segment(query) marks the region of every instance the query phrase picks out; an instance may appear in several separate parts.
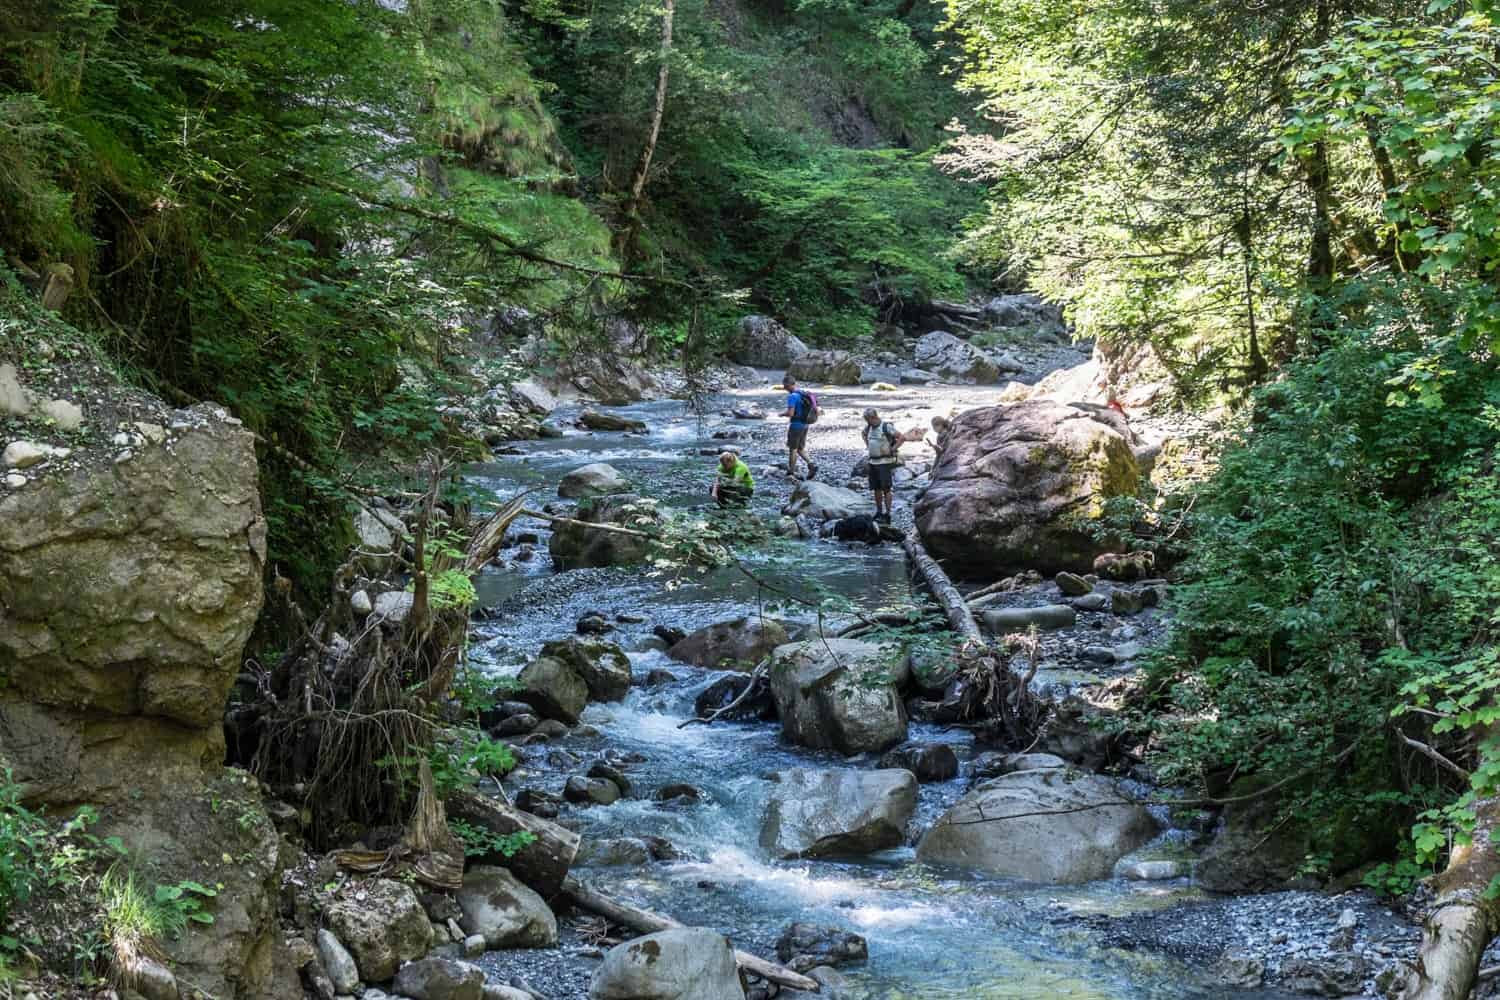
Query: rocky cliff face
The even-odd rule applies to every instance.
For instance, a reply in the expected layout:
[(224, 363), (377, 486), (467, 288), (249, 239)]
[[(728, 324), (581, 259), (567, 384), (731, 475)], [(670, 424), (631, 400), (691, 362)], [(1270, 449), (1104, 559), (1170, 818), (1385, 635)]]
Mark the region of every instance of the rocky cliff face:
[[(83, 403), (89, 418), (66, 451), (8, 480), (0, 494), (0, 757), (33, 805), (64, 807), (88, 802), (99, 808), (98, 834), (119, 836), (129, 851), (125, 861), (147, 886), (190, 880), (221, 888), (211, 908), (215, 920), (162, 944), (180, 996), (199, 991), (223, 1000), (301, 996), (296, 973), (287, 960), (276, 920), (280, 846), (253, 776), (224, 768), (223, 713), (247, 638), (261, 608), (266, 529), (260, 506), (253, 435), (211, 405), (176, 411), (134, 397), (127, 406), (103, 397)], [(43, 437), (56, 429), (33, 423), (27, 428)]]
[(223, 758), (222, 714), (244, 645), (260, 608), (266, 530), (260, 509), (252, 435), (220, 412), (203, 406), (170, 414), (165, 425), (143, 422), (124, 446), (104, 448), (75, 464), (0, 497), (0, 742), (30, 800), (56, 805), (108, 802), (145, 787), (192, 780), (220, 766)]

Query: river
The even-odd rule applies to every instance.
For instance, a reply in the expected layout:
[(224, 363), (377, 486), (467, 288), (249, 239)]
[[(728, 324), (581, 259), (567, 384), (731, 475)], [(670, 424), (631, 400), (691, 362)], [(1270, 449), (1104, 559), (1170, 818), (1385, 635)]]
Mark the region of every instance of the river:
[[(546, 554), (546, 524), (531, 520), (516, 527), (542, 537), (533, 557), (484, 572), (478, 588), (490, 615), (476, 623), (472, 661), (497, 677), (513, 674), (547, 640), (573, 634), (575, 620), (591, 609), (626, 618), (609, 637), (628, 651), (638, 680), (654, 667), (669, 670), (677, 680), (650, 688), (636, 685), (623, 703), (590, 705), (583, 720), (595, 733), (522, 748), (525, 760), (506, 786), (558, 790), (604, 751), (635, 758), (626, 770), (634, 793), (608, 807), (565, 807), (563, 817), (589, 838), (661, 835), (686, 856), (685, 860), (582, 870), (581, 874), (608, 891), (683, 920), (719, 928), (739, 946), (773, 956), (776, 937), (793, 919), (842, 926), (868, 939), (869, 962), (843, 969), (858, 996), (874, 1000), (1067, 998), (1101, 1000), (1290, 996), (1273, 990), (1233, 991), (1207, 972), (1158, 955), (1105, 948), (1077, 917), (1174, 906), (1200, 897), (1188, 881), (1142, 882), (1114, 879), (1078, 886), (1034, 885), (918, 865), (910, 845), (859, 861), (772, 861), (758, 846), (759, 825), (773, 770), (796, 766), (874, 766), (872, 756), (850, 759), (786, 746), (774, 724), (679, 725), (693, 714), (693, 699), (720, 674), (670, 661), (650, 636), (655, 624), (690, 629), (754, 612), (768, 597), (733, 567), (684, 580), (652, 577), (638, 568), (555, 572)], [(612, 411), (647, 422), (649, 434), (586, 433), (517, 444), (510, 454), (468, 470), (473, 486), (503, 496), (533, 488), (550, 500), (563, 473), (589, 462), (608, 461), (634, 482), (638, 490), (678, 509), (702, 504), (714, 459), (699, 453), (726, 443), (714, 433), (732, 432), (760, 482), (753, 508), (772, 520), (790, 490), (783, 479), (763, 474), (762, 467), (783, 461), (780, 399), (765, 372), (765, 384), (721, 394), (700, 418), (680, 401), (647, 402)], [(822, 587), (867, 611), (899, 606), (911, 596), (900, 547), (845, 546), (825, 541), (779, 541), (746, 557), (761, 574), (806, 593)], [(863, 406), (877, 405), (903, 429), (939, 413), (992, 401), (996, 390), (901, 386), (892, 393), (857, 387), (819, 393), (826, 415), (810, 436), (821, 479), (841, 484), (859, 451), (858, 418)], [(586, 996), (594, 949), (566, 930), (560, 950), (539, 953), (493, 952), (484, 959), (493, 977), (521, 974), (553, 1000)], [(912, 839), (965, 790), (962, 776), (952, 781), (922, 786)], [(656, 804), (649, 791), (671, 782), (689, 782), (704, 792), (703, 802), (685, 805)], [(974, 753), (966, 734), (914, 723), (912, 740), (949, 742), (965, 762)], [(733, 419), (721, 411), (758, 405), (770, 416), (765, 421)], [(553, 420), (566, 425), (578, 409), (566, 405)], [(911, 492), (897, 493), (897, 508), (910, 508)], [(791, 619), (807, 613), (795, 608), (776, 612)], [(1168, 830), (1155, 851), (1179, 836)]]

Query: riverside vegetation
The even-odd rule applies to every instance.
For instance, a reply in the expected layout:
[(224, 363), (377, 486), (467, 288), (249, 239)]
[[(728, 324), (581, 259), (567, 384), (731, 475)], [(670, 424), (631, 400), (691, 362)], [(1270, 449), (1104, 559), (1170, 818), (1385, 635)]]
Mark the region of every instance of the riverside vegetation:
[[(982, 320), (991, 296), (1032, 290), (1061, 309), (1074, 339), (1095, 345), (1093, 399), (1209, 425), (1193, 475), (1101, 476), (1090, 526), (1068, 525), (1047, 551), (942, 552), (938, 487), (914, 529), (948, 565), (993, 579), (1040, 567), (1063, 548), (1153, 551), (1172, 575), (1171, 626), (1105, 727), (1119, 753), (1106, 762), (1215, 812), (1231, 889), (1364, 885), (1424, 912), (1429, 932), (1401, 996), (1467, 997), (1500, 914), (1500, 669), (1493, 595), (1500, 592), (1500, 303), (1496, 299), (1500, 15), (1489, 0), (1037, 3), (1027, 0), (405, 0), (56, 1), (0, 6), (0, 521), (0, 967), (19, 990), (158, 989), (246, 997), (319, 987), (290, 940), (329, 923), (356, 937), (352, 888), (328, 864), (459, 892), (478, 859), (559, 891), (578, 838), (482, 804), (517, 760), (493, 723), (508, 698), (469, 663), (474, 584), (522, 507), (494, 516), (456, 470), (507, 441), (550, 433), (548, 388), (616, 405), (656, 380), (698, 401), (726, 362), (818, 364), (803, 381), (834, 381), (839, 365), (906, 351), (909, 335), (960, 332), (958, 377), (995, 379), (1001, 351), (1028, 347), (1017, 324)], [(654, 536), (638, 546), (664, 576), (734, 564), (772, 532), (719, 529), (606, 498), (572, 514)], [(1036, 399), (998, 414), (956, 418), (964, 455), (989, 456), (994, 427), (1043, 436), (1063, 419)], [(772, 315), (818, 352), (767, 355), (747, 346), (746, 313)], [(366, 983), (426, 950), (395, 937), (353, 955)], [(1131, 430), (1092, 410), (1077, 422), (1127, 461)], [(931, 641), (930, 620), (870, 623), (889, 645)]]

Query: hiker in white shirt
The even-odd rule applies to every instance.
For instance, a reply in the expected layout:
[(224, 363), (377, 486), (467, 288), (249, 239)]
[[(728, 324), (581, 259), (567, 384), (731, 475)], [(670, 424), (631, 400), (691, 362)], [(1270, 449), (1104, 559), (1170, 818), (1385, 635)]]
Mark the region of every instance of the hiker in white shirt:
[(900, 461), (899, 448), (910, 436), (896, 430), (893, 424), (882, 420), (877, 410), (870, 408), (864, 411), (865, 427), (861, 430), (868, 449), (868, 478), (875, 500), (877, 522), (887, 524), (891, 521), (894, 472)]

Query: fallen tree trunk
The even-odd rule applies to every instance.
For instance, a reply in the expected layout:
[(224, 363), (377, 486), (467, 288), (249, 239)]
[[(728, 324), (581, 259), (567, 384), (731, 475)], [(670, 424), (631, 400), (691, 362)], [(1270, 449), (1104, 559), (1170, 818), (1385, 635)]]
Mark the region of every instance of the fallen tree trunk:
[(445, 802), (448, 817), (501, 836), (524, 832), (532, 834), (536, 839), (509, 857), (496, 852), (479, 857), (477, 861), (507, 867), (517, 878), (548, 901), (563, 891), (568, 873), (578, 853), (580, 838), (577, 833), (500, 801), (468, 790), (460, 790), (451, 794)]
[[(576, 905), (618, 924), (646, 934), (688, 926), (671, 918), (607, 896), (569, 876), (565, 881), (563, 889)], [(737, 964), (747, 972), (784, 987), (818, 993), (821, 987), (815, 980), (736, 948), (734, 954)]]
[(981, 319), (983, 314), (980, 308), (967, 304), (938, 300), (934, 300), (929, 304), (934, 312), (974, 320)]
[(970, 608), (939, 565), (927, 552), (920, 542), (917, 531), (907, 532), (903, 547), (914, 568), (919, 572), (946, 614), (951, 628), (964, 640), (982, 644), (983, 636)]
[(1401, 996), (1402, 1000), (1467, 1000), (1480, 975), (1480, 963), (1485, 950), (1500, 929), (1500, 900), (1491, 896), (1491, 888), (1500, 877), (1500, 819), (1500, 796), (1491, 796), (1475, 802), (1475, 824), (1469, 843), (1453, 847), (1447, 868), (1431, 880), (1437, 896), (1425, 920), (1417, 958)]

